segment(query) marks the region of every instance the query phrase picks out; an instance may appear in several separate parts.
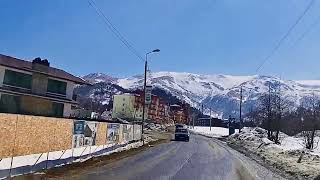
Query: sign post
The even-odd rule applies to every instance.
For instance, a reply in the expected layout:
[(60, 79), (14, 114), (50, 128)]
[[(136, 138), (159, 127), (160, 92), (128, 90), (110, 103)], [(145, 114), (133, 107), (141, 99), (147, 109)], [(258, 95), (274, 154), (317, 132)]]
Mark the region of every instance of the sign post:
[(148, 85), (150, 86), (146, 86), (146, 88), (145, 92), (146, 90), (145, 95), (145, 104), (147, 105), (151, 104), (151, 96), (152, 96), (151, 94), (152, 90), (152, 86)]

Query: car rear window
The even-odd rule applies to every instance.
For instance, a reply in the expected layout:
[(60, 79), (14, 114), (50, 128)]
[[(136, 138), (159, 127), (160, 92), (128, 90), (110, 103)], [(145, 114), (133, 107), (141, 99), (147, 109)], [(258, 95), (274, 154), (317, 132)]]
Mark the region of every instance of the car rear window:
[(187, 130), (185, 129), (176, 129), (176, 133), (177, 132), (187, 133)]

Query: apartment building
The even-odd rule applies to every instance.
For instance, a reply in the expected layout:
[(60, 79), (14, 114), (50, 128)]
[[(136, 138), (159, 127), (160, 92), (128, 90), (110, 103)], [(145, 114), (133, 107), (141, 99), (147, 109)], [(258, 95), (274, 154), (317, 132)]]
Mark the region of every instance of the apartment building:
[(28, 61), (0, 54), (0, 112), (5, 113), (26, 114), (59, 117), (69, 117), (71, 112), (71, 105), (77, 105), (73, 91), (76, 84), (89, 84), (80, 78), (68, 73), (63, 70), (52, 67), (50, 67), (48, 60), (44, 60), (37, 58), (32, 61)]

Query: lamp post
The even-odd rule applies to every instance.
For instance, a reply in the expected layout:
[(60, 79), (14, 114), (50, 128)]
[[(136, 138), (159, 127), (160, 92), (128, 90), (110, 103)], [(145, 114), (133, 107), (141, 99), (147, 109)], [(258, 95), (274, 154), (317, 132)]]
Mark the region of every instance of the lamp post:
[(145, 114), (146, 98), (146, 80), (147, 70), (148, 56), (149, 54), (154, 53), (160, 52), (160, 50), (158, 49), (154, 49), (156, 50), (151, 51), (147, 53), (146, 52), (145, 59), (144, 76), (144, 81), (143, 98), (144, 98), (143, 100), (143, 104), (142, 121), (142, 134), (141, 139), (143, 143), (144, 146), (144, 128)]

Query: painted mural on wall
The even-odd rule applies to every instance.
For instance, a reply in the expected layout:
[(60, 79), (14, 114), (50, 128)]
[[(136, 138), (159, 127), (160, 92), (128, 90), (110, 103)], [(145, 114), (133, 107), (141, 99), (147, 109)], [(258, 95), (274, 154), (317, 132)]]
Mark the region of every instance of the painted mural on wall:
[(124, 141), (128, 141), (129, 132), (128, 131), (128, 125), (124, 124), (123, 127), (123, 133)]
[(133, 132), (133, 125), (123, 125), (123, 129), (124, 139), (126, 142), (129, 142), (133, 140), (133, 135), (134, 137)]
[(93, 122), (81, 120), (74, 120), (73, 132), (72, 145), (73, 148), (81, 147), (86, 146), (91, 146), (95, 145), (96, 141), (97, 126), (98, 124), (97, 122)]
[(140, 140), (141, 138), (141, 133), (142, 129), (141, 131), (141, 125), (134, 125), (134, 130), (133, 128), (134, 133), (133, 131), (134, 137), (133, 136), (134, 140)]
[(117, 143), (119, 142), (119, 138), (120, 124), (108, 123), (107, 126), (107, 143), (111, 144), (112, 143)]
[(72, 147), (74, 148), (78, 147), (82, 147), (84, 144), (84, 135), (85, 121), (78, 120), (74, 120), (73, 130)]

